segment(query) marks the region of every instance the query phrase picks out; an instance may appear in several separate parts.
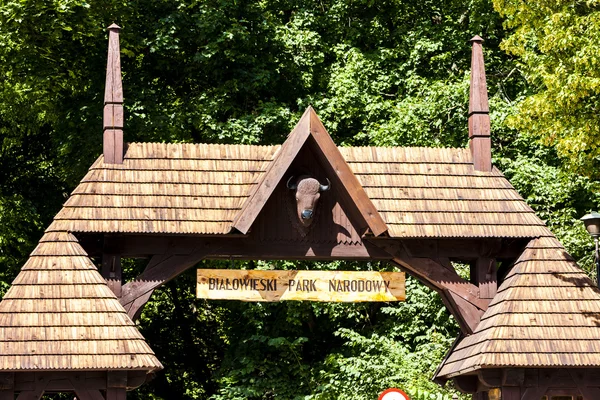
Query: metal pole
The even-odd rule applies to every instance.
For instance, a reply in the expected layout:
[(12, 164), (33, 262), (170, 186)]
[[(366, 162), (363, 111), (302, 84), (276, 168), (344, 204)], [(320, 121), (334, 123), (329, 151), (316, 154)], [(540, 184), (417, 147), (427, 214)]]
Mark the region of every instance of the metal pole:
[(596, 283), (600, 289), (600, 254), (598, 251), (598, 237), (594, 237), (594, 241), (596, 244), (596, 252), (594, 255), (594, 260), (596, 263)]

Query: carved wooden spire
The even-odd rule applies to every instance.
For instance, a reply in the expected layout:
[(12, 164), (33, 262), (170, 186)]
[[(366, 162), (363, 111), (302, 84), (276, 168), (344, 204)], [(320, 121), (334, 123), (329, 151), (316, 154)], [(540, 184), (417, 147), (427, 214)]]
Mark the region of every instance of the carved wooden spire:
[(124, 119), (123, 106), (123, 94), (120, 57), (119, 34), (120, 26), (113, 24), (108, 27), (109, 35), (109, 40), (107, 66), (104, 107), (103, 127), (104, 131), (103, 138), (103, 154), (105, 163), (119, 164), (123, 164), (123, 123)]
[(481, 171), (491, 171), (491, 152), (490, 121), (485, 70), (482, 47), (483, 39), (477, 35), (471, 39), (472, 45), (472, 53), (469, 106), (468, 125), (469, 129), (470, 147), (475, 169)]

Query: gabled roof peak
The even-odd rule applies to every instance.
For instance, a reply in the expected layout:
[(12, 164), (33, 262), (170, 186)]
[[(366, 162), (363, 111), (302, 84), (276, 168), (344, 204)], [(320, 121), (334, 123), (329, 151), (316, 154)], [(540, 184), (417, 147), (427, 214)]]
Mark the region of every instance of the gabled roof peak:
[(342, 186), (351, 198), (373, 234), (379, 236), (388, 230), (386, 223), (379, 214), (376, 208), (366, 194), (360, 183), (346, 162), (313, 108), (309, 105), (296, 126), (288, 136), (263, 177), (248, 198), (233, 222), (233, 227), (244, 234), (248, 232), (251, 226), (296, 157), (309, 138), (314, 139), (316, 150), (322, 153), (322, 158), (330, 168), (330, 173), (336, 175)]

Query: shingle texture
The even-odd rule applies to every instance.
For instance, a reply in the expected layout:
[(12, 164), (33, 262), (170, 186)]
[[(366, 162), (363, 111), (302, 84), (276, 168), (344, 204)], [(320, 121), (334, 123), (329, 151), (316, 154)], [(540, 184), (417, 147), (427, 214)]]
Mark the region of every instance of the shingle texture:
[(548, 236), (535, 239), (530, 242), (505, 279), (473, 335), (464, 339), (455, 347), (438, 372), (437, 377), (448, 378), (484, 368), (505, 367), (576, 367), (597, 366), (600, 358), (600, 292), (596, 286), (578, 266), (554, 237)]
[[(110, 232), (196, 234), (226, 234), (232, 231), (232, 223), (254, 186), (260, 184), (268, 165), (276, 156), (280, 146), (135, 143), (129, 145), (123, 164), (104, 164), (102, 157), (97, 160), (56, 217), (52, 229), (75, 232)], [(387, 224), (390, 237), (535, 237), (546, 233), (544, 225), (500, 172), (496, 169), (488, 173), (474, 170), (469, 149), (397, 148), (366, 148), (340, 148), (342, 155)]]
[(158, 370), (162, 366), (117, 299), (73, 235), (63, 232), (47, 232), (43, 237), (0, 303), (0, 371), (49, 370)]

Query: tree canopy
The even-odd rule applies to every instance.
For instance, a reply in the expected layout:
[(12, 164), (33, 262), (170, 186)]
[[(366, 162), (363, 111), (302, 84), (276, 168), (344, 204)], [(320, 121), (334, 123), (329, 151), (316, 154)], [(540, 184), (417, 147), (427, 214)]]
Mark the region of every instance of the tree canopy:
[[(5, 291), (65, 199), (101, 152), (103, 92), (107, 44), (105, 28), (114, 22), (122, 26), (121, 43), (126, 113), (125, 140), (262, 144), (281, 143), (308, 104), (312, 104), (338, 145), (419, 146), (466, 146), (470, 49), (467, 41), (477, 33), (484, 38), (492, 124), (494, 161), (525, 199), (548, 224), (585, 269), (592, 273), (592, 243), (577, 218), (599, 205), (597, 176), (593, 171), (597, 157), (595, 112), (597, 83), (595, 38), (598, 27), (595, 2), (520, 2), (508, 0), (437, 1), (375, 0), (260, 0), (89, 1), (81, 0), (6, 0), (0, 3), (0, 168), (0, 295)], [(188, 272), (156, 292), (141, 317), (140, 329), (167, 369), (129, 396), (147, 399), (372, 399), (387, 386), (402, 386), (415, 400), (451, 398), (455, 390), (436, 386), (429, 380), (459, 330), (437, 295), (414, 280), (408, 280), (405, 304), (326, 304), (302, 303), (252, 304), (194, 299), (194, 275)], [(126, 275), (130, 278), (142, 267), (137, 260), (126, 262)], [(323, 265), (314, 268), (363, 268), (355, 264)], [(233, 267), (266, 268), (265, 262)], [(302, 267), (281, 261), (278, 268)], [(571, 169), (557, 155), (569, 157)]]
[(502, 43), (502, 48), (519, 58), (518, 67), (529, 82), (529, 89), (522, 93), (517, 112), (509, 121), (510, 125), (520, 130), (539, 136), (547, 145), (553, 145), (571, 168), (597, 178), (600, 155), (600, 118), (600, 50), (597, 44), (600, 39), (600, 3), (596, 1), (532, 1), (494, 0), (494, 6), (505, 19), (504, 25), (509, 29), (509, 33)]

